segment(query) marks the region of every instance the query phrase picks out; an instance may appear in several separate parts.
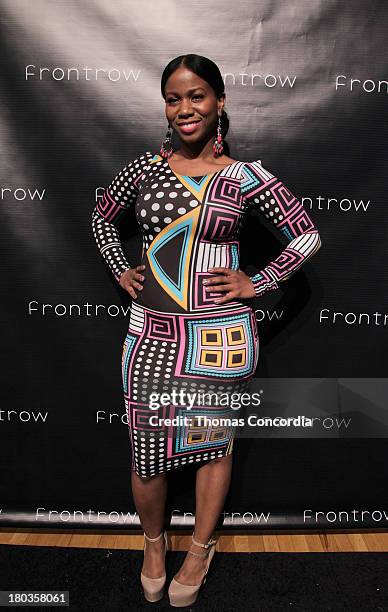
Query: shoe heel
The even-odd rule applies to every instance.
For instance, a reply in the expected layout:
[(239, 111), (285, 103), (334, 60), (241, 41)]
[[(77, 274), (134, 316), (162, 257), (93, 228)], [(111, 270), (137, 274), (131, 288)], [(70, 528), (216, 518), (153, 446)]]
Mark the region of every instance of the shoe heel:
[(182, 585), (173, 578), (170, 584), (171, 589), (169, 591), (169, 599), (171, 607), (186, 607), (194, 604), (197, 598), (199, 591), (199, 587), (193, 586), (190, 592), (188, 588), (186, 589), (182, 589), (183, 586), (189, 586), (187, 585)]
[[(154, 602), (158, 601), (163, 598), (164, 592), (164, 588), (166, 580), (166, 574), (160, 577), (156, 578), (150, 578), (141, 573), (141, 582), (143, 589), (145, 599), (149, 602)], [(167, 535), (165, 531), (163, 533), (165, 544), (165, 555), (168, 548), (168, 544)], [(146, 540), (155, 541), (159, 539), (162, 534), (156, 538), (152, 539), (144, 534), (145, 538), (144, 543), (144, 549), (146, 545)]]
[[(209, 548), (208, 556), (205, 573), (200, 584), (196, 585), (185, 585), (178, 582), (174, 577), (170, 583), (168, 593), (170, 605), (174, 607), (185, 607), (194, 604), (198, 596), (201, 586), (205, 584), (210, 564), (215, 552), (216, 540), (211, 540), (205, 545), (197, 542), (192, 538), (194, 543), (205, 548)], [(197, 553), (191, 553), (195, 555), (202, 556)]]
[(154, 591), (150, 589), (145, 587), (144, 582), (143, 584), (143, 590), (145, 599), (149, 602), (156, 602), (163, 598), (164, 592), (164, 583), (160, 590), (156, 590)]

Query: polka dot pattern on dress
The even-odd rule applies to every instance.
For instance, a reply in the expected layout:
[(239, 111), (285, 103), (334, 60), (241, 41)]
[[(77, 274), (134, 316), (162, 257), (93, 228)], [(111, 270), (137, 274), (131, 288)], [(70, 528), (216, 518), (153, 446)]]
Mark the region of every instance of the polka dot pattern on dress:
[(153, 156), (151, 152), (148, 152), (132, 161), (117, 173), (98, 201), (92, 213), (92, 229), (93, 235), (102, 256), (108, 265), (116, 280), (119, 281), (122, 273), (131, 267), (123, 251), (118, 226), (120, 220), (125, 211), (133, 205), (138, 197), (140, 186), (140, 180), (150, 160)]

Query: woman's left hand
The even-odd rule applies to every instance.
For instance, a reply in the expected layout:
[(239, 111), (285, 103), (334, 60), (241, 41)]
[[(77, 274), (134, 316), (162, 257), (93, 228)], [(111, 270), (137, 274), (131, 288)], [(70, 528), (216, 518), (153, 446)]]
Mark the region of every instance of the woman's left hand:
[(248, 276), (243, 271), (220, 267), (213, 268), (209, 268), (207, 272), (219, 274), (219, 275), (206, 279), (202, 282), (206, 286), (206, 291), (213, 291), (217, 292), (221, 291), (225, 292), (225, 296), (214, 298), (214, 302), (218, 304), (227, 302), (231, 300), (242, 298), (250, 298), (255, 297), (255, 290), (252, 282)]

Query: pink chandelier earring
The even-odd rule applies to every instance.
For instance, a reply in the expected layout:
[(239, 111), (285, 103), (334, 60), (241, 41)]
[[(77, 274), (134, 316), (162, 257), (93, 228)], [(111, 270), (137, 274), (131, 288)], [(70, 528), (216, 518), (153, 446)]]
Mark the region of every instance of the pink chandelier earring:
[(171, 124), (168, 124), (168, 128), (165, 139), (164, 140), (161, 146), (160, 153), (161, 157), (165, 159), (169, 158), (172, 154), (173, 153), (173, 149), (171, 144), (172, 138), (172, 129), (170, 125)]
[(213, 145), (214, 156), (217, 157), (222, 154), (223, 150), (222, 138), (221, 129), (221, 117), (219, 114), (218, 118), (217, 135), (215, 138)]

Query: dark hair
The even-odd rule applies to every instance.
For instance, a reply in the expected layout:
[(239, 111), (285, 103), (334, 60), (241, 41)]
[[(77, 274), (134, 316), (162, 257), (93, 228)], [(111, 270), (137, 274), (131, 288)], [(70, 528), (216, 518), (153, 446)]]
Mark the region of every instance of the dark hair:
[[(210, 85), (213, 89), (217, 98), (225, 92), (223, 79), (220, 71), (218, 67), (213, 61), (206, 57), (195, 54), (184, 54), (176, 57), (169, 62), (164, 69), (161, 79), (161, 92), (164, 99), (166, 99), (165, 92), (165, 88), (167, 80), (175, 70), (181, 66), (185, 66), (196, 74)], [(223, 140), (224, 151), (228, 156), (230, 155), (229, 144), (224, 140), (229, 128), (229, 119), (225, 110), (222, 108), (221, 119), (221, 132)]]

